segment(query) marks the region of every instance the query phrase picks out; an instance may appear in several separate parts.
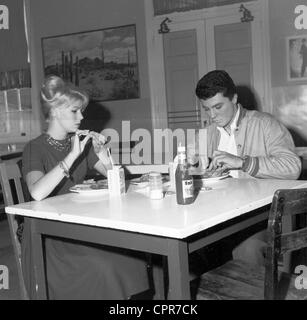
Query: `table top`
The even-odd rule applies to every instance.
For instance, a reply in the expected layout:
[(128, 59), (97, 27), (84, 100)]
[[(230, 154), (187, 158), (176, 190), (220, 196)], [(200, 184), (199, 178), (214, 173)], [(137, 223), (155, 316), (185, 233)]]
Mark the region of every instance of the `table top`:
[(212, 190), (200, 192), (194, 203), (189, 205), (177, 205), (176, 200), (176, 195), (167, 195), (163, 200), (150, 200), (146, 194), (129, 190), (127, 194), (117, 197), (111, 197), (107, 194), (91, 196), (71, 193), (46, 199), (42, 201), (34, 201), (7, 207), (6, 212), (10, 214), (16, 214), (30, 217), (47, 219), (109, 228), (182, 239), (201, 231), (271, 203), (274, 192), (278, 189), (307, 188), (307, 181), (289, 180), (254, 179), (242, 179), (228, 178), (212, 184)]

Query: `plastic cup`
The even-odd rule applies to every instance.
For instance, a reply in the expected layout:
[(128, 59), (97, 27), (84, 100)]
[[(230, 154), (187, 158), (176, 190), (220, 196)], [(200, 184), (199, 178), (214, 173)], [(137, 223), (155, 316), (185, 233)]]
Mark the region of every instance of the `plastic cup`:
[(163, 186), (162, 177), (161, 173), (155, 172), (150, 172), (149, 175), (149, 194), (150, 198), (155, 200), (162, 199), (164, 195), (163, 192)]

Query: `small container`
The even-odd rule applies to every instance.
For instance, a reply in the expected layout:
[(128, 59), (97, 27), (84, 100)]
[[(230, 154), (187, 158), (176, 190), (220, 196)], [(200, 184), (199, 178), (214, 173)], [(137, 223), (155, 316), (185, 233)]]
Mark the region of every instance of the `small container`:
[(175, 175), (177, 164), (173, 162), (169, 162), (169, 174), (170, 186), (170, 190), (175, 191), (176, 187), (175, 179)]
[(120, 166), (113, 166), (113, 168), (114, 169), (108, 170), (107, 174), (108, 178), (108, 184), (109, 194), (113, 196), (117, 196), (125, 193), (125, 178), (124, 169)]
[(158, 200), (163, 198), (164, 194), (163, 193), (163, 188), (162, 177), (161, 173), (155, 172), (150, 172), (149, 175), (149, 195), (150, 199)]

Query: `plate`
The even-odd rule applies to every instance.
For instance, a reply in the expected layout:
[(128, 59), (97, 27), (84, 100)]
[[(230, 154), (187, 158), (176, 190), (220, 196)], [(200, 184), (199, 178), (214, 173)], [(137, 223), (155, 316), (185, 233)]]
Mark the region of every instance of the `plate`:
[[(148, 175), (149, 174), (146, 174), (138, 178), (134, 178), (129, 181), (129, 183), (138, 187), (139, 188), (144, 188), (149, 186)], [(164, 185), (167, 181), (168, 183), (168, 177), (166, 176), (162, 176), (162, 181)]]
[[(95, 185), (104, 186), (106, 189), (108, 186), (108, 180), (106, 179), (95, 181), (94, 179), (90, 179), (88, 180), (84, 180), (82, 185)], [(100, 187), (97, 188), (101, 189)]]
[(215, 182), (226, 178), (230, 176), (229, 172), (226, 173), (221, 175), (222, 176), (214, 177), (210, 177), (206, 178), (200, 177), (203, 183), (204, 182)]
[(84, 183), (86, 184), (78, 184), (74, 186), (69, 189), (72, 193), (73, 192), (84, 195), (101, 195), (108, 194), (108, 188), (106, 188), (106, 186), (102, 184), (88, 184)]
[(147, 181), (142, 180), (139, 178), (135, 178), (130, 180), (130, 184), (134, 185), (140, 188), (143, 188), (148, 186), (149, 182)]

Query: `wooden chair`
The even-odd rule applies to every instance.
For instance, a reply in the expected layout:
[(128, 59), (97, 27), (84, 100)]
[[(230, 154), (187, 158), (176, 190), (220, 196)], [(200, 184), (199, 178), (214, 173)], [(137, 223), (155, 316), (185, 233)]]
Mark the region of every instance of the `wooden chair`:
[[(2, 162), (4, 163), (0, 163), (0, 180), (2, 188), (4, 198), (4, 202), (5, 206), (13, 205), (17, 203), (25, 202), (25, 199), (22, 184), (22, 178), (18, 164), (13, 162), (9, 163)], [(21, 298), (28, 301), (28, 295), (25, 286), (22, 272), (21, 263), (21, 246), (19, 241), (17, 235), (18, 224), (15, 216), (11, 215), (7, 215), (11, 237), (13, 245), (14, 253), (16, 259), (18, 275), (19, 279), (20, 287)]]
[[(22, 153), (23, 152), (18, 151), (16, 152), (10, 152), (6, 154), (0, 155), (0, 162), (7, 162), (5, 163), (12, 162), (16, 162), (21, 159)], [(0, 196), (1, 200), (0, 205), (0, 221), (2, 217), (1, 214), (3, 211), (4, 213), (5, 204), (3, 200), (3, 193), (1, 188), (0, 192)]]
[[(202, 300), (218, 300), (231, 299), (254, 300), (266, 299), (271, 300), (287, 299), (288, 300), (307, 300), (307, 288), (301, 288), (302, 284), (299, 285), (300, 277), (305, 277), (305, 287), (307, 274), (293, 275), (278, 271), (278, 258), (288, 252), (292, 252), (307, 247), (307, 227), (301, 229), (289, 232), (282, 232), (282, 217), (291, 216), (302, 214), (307, 212), (307, 189), (286, 189), (284, 190), (277, 190), (274, 195), (269, 215), (268, 228), (268, 244), (265, 265), (265, 267), (258, 267), (239, 260), (232, 260), (217, 268), (202, 275), (198, 289), (196, 298)], [(306, 270), (307, 266), (301, 267)], [(300, 273), (303, 270), (296, 270)]]

